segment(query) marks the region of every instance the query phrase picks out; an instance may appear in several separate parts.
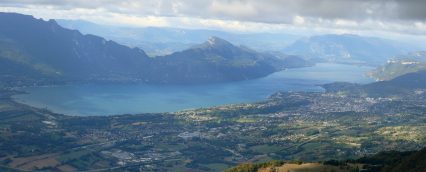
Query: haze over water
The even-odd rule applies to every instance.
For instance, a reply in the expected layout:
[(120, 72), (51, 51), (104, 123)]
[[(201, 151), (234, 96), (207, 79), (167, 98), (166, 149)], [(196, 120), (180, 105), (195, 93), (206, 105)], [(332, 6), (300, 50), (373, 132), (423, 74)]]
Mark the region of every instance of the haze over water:
[(69, 115), (79, 115), (83, 116), (145, 113), (156, 112), (170, 112), (193, 108), (207, 107), (228, 104), (256, 102), (264, 100), (272, 94), (278, 91), (324, 91), (317, 85), (321, 84), (339, 81), (361, 83), (366, 83), (374, 81), (365, 75), (367, 71), (374, 69), (372, 67), (337, 64), (320, 63), (315, 66), (302, 68), (290, 69), (274, 73), (266, 77), (252, 80), (219, 84), (197, 85), (171, 85), (121, 84), (109, 84), (71, 85), (47, 87), (38, 87), (22, 88), (29, 93), (13, 96), (18, 101), (33, 106), (41, 108), (46, 108), (54, 112)]

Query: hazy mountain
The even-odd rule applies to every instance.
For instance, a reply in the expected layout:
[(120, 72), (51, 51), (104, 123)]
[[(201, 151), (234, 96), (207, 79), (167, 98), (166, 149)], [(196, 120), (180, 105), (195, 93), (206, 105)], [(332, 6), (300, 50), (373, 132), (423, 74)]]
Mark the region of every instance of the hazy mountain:
[(212, 37), (206, 42), (183, 51), (174, 53), (170, 55), (150, 58), (140, 48), (130, 48), (94, 35), (84, 35), (77, 31), (63, 28), (53, 20), (45, 21), (25, 15), (6, 13), (0, 13), (0, 50), (1, 72), (2, 78), (10, 78), (19, 80), (23, 78), (47, 78), (67, 80), (88, 81), (134, 81), (150, 83), (181, 83), (179, 84), (221, 82), (243, 80), (260, 77), (288, 67), (299, 67), (304, 65), (293, 64), (285, 58), (278, 58), (272, 55), (259, 53), (245, 47), (238, 47), (220, 38)]
[(258, 51), (282, 50), (284, 47), (289, 45), (301, 37), (292, 34), (264, 33), (234, 33), (215, 30), (193, 29), (188, 29), (164, 27), (146, 27), (142, 28), (130, 27), (123, 27), (102, 25), (80, 20), (57, 20), (60, 25), (66, 28), (75, 29), (87, 34), (93, 34), (101, 36), (107, 39), (113, 40), (125, 45), (133, 47), (139, 47), (145, 50), (149, 55), (164, 55), (183, 50), (206, 40), (211, 36), (215, 36), (220, 37), (233, 43), (239, 45), (245, 45)]
[(369, 73), (369, 75), (377, 79), (378, 80), (389, 80), (405, 74), (419, 71), (424, 70), (426, 70), (426, 52), (422, 51), (420, 52), (415, 52), (404, 55), (397, 56), (387, 61), (386, 65), (381, 66)]
[(42, 75), (46, 77), (65, 77), (71, 79), (89, 79), (107, 77), (118, 75), (124, 76), (137, 74), (145, 62), (149, 59), (142, 49), (135, 48), (132, 49), (116, 43), (112, 41), (108, 41), (100, 37), (92, 35), (83, 35), (79, 32), (74, 30), (65, 29), (60, 26), (53, 20), (45, 21), (40, 19), (36, 19), (31, 16), (8, 13), (0, 13), (0, 57), (3, 67), (1, 71), (2, 75)]
[[(160, 57), (155, 58), (156, 73), (163, 73), (162, 81), (173, 82), (179, 82), (190, 83), (194, 80), (201, 82), (220, 82), (232, 80), (250, 79), (251, 78), (265, 76), (269, 74), (286, 68), (301, 67), (308, 65), (309, 63), (298, 57), (293, 56), (283, 57), (278, 57), (268, 54), (258, 52), (242, 46), (236, 46), (227, 41), (217, 37), (210, 37), (206, 42), (192, 47), (186, 50)], [(300, 63), (301, 60), (305, 63)]]
[(306, 60), (303, 58), (299, 56), (295, 55), (289, 55), (278, 51), (275, 51), (271, 52), (266, 53), (268, 54), (276, 57), (281, 61), (279, 62), (285, 65), (285, 68), (296, 68), (300, 67), (313, 66), (315, 63), (311, 61)]
[(295, 43), (285, 48), (284, 53), (299, 55), (319, 61), (335, 62), (340, 63), (362, 64), (371, 65), (380, 65), (386, 62), (388, 58), (400, 54), (405, 53), (413, 49), (405, 45), (389, 40), (384, 39), (347, 34), (339, 35), (329, 34), (331, 35), (326, 35), (314, 36), (296, 41)]

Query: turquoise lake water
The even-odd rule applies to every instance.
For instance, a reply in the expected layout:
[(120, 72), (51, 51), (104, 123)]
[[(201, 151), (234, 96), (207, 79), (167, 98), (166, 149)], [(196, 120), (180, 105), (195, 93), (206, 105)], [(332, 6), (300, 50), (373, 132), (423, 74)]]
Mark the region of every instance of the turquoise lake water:
[(199, 85), (186, 86), (178, 85), (167, 85), (125, 84), (106, 84), (72, 85), (45, 87), (35, 87), (23, 88), (23, 90), (30, 93), (13, 96), (18, 101), (35, 107), (46, 108), (54, 112), (70, 115), (78, 115), (82, 116), (95, 115), (129, 114), (155, 112), (169, 112), (195, 108), (214, 106), (228, 104), (262, 101), (275, 92), (280, 91), (322, 91), (323, 89), (317, 85), (331, 82), (340, 81), (359, 83), (368, 83), (373, 81), (364, 74), (373, 69), (372, 67), (337, 64), (321, 63), (315, 66), (281, 71), (262, 78), (244, 81), (219, 84)]

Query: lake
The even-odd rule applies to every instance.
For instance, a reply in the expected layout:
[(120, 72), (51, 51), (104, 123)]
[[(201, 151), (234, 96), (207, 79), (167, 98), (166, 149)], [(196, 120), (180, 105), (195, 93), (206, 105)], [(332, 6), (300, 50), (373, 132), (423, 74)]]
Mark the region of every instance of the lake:
[(172, 112), (187, 109), (214, 106), (226, 104), (245, 103), (265, 100), (268, 96), (278, 91), (324, 91), (317, 85), (338, 81), (361, 83), (368, 83), (374, 80), (369, 78), (364, 74), (374, 68), (369, 67), (339, 64), (320, 63), (312, 67), (290, 69), (274, 73), (268, 76), (262, 78), (251, 80), (219, 84), (197, 85), (186, 86), (178, 85), (166, 85), (126, 84), (102, 84), (74, 85), (55, 86), (45, 87), (35, 87), (21, 88), (30, 94), (25, 94), (15, 95), (14, 98), (19, 102), (40, 108), (46, 108), (54, 112), (70, 115), (78, 115), (82, 116), (97, 115), (131, 114), (140, 113), (163, 112)]

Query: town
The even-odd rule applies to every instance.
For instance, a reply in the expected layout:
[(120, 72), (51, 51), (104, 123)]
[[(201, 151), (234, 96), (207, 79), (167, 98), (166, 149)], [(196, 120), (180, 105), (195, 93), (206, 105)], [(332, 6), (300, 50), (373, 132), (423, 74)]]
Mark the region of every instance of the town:
[[(385, 150), (413, 150), (421, 148), (426, 142), (426, 119), (422, 113), (425, 109), (426, 99), (426, 91), (417, 89), (401, 95), (383, 96), (373, 96), (348, 92), (279, 92), (262, 102), (247, 104), (238, 104), (182, 111), (174, 113), (81, 117), (54, 114), (46, 110), (33, 108), (17, 103), (10, 99), (10, 95), (18, 94), (9, 90), (3, 90), (1, 107), (2, 119), (1, 131), (3, 143), (0, 147), (2, 154), (0, 160), (4, 166), (25, 170), (44, 169), (68, 169), (79, 170), (102, 169), (137, 169), (141, 170), (196, 169), (207, 171), (220, 171), (243, 162), (264, 162), (272, 159), (314, 161), (329, 159), (337, 159), (358, 158)], [(29, 141), (16, 144), (16, 139)], [(25, 121), (38, 124), (25, 125)], [(26, 117), (27, 121), (15, 120)], [(16, 154), (23, 155), (16, 158)], [(14, 149), (10, 149), (13, 143)], [(53, 143), (48, 145), (43, 143)]]

